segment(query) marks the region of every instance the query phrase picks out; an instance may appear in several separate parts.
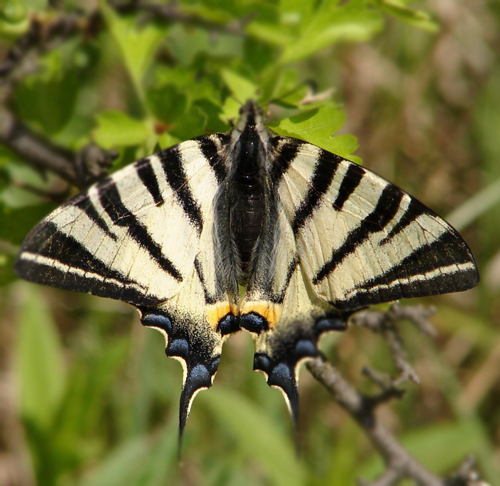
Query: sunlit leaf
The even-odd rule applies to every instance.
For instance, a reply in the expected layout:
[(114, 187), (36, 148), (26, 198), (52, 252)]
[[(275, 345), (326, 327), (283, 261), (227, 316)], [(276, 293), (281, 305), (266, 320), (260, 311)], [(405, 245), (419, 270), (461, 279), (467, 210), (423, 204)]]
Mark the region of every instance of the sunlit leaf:
[(101, 1), (101, 8), (111, 33), (116, 43), (119, 48), (125, 65), (130, 75), (138, 96), (142, 99), (142, 81), (146, 71), (152, 61), (155, 51), (165, 35), (165, 31), (157, 24), (153, 22), (138, 23), (137, 18), (133, 16), (118, 15), (114, 10), (106, 6), (105, 2)]
[(348, 135), (344, 135), (333, 137), (332, 134), (340, 129), (344, 122), (345, 116), (344, 112), (331, 106), (324, 106), (317, 109), (304, 112), (274, 124), (269, 125), (274, 131), (283, 136), (295, 137), (321, 147), (326, 150), (332, 152), (354, 161), (360, 160), (356, 156), (352, 156), (352, 153), (357, 147), (356, 139), (352, 136)]
[(381, 9), (391, 15), (415, 27), (431, 32), (435, 32), (439, 29), (439, 25), (436, 19), (432, 17), (429, 13), (422, 10), (413, 9), (408, 7), (405, 1), (401, 0), (374, 0), (374, 4)]
[(148, 138), (151, 132), (145, 123), (141, 121), (135, 120), (122, 112), (111, 110), (98, 114), (96, 118), (98, 125), (93, 134), (95, 142), (104, 148), (111, 148), (123, 146), (131, 146), (144, 143)]
[(287, 44), (280, 59), (282, 63), (296, 61), (305, 57), (325, 47), (341, 41), (366, 41), (382, 28), (382, 19), (379, 13), (365, 8), (364, 0), (356, 0), (348, 3), (340, 4), (336, 2), (323, 2), (319, 8), (301, 25), (300, 34), (295, 37), (294, 41)]
[(222, 77), (227, 86), (231, 92), (236, 98), (240, 103), (244, 103), (249, 99), (257, 99), (257, 86), (251, 81), (247, 78), (241, 75), (236, 72), (229, 69), (223, 69), (221, 72)]

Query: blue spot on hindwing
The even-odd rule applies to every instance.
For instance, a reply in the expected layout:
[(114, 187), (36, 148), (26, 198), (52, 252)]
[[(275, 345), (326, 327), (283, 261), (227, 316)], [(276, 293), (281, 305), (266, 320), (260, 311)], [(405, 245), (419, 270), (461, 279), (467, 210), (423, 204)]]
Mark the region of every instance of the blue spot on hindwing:
[(148, 314), (141, 318), (142, 325), (146, 326), (160, 329), (164, 331), (169, 335), (171, 334), (172, 330), (172, 323), (170, 319), (166, 316), (159, 314)]

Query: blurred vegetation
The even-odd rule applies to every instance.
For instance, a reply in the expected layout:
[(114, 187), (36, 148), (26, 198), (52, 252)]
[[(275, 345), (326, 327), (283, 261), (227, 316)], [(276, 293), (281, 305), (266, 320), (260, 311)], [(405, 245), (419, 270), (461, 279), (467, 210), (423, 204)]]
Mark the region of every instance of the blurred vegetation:
[[(441, 214), (448, 215), (471, 246), (483, 275), (480, 287), (464, 293), (420, 300), (437, 307), (435, 342), (407, 328), (403, 333), (423, 385), (409, 385), (404, 399), (379, 411), (384, 421), (428, 468), (441, 476), (457, 466), (469, 451), (476, 455), (480, 472), (491, 485), (500, 485), (500, 184), (500, 7), (498, 1), (430, 0), (416, 8), (405, 0), (366, 0), (305, 2), (298, 0), (181, 0), (175, 4), (185, 17), (172, 21), (136, 8), (116, 10), (103, 1), (57, 2), (66, 7), (50, 9), (45, 0), (5, 0), (0, 6), (1, 57), (27, 30), (34, 15), (43, 27), (62, 15), (99, 11), (103, 22), (93, 35), (78, 32), (30, 56), (31, 69), (17, 80), (8, 107), (26, 125), (55, 144), (74, 151), (91, 142), (120, 151), (113, 170), (161, 147), (210, 131), (226, 131), (241, 102), (253, 96), (265, 103), (272, 101), (270, 122), (285, 119), (303, 97), (333, 92), (302, 108), (304, 115), (273, 125), (279, 133), (290, 133), (351, 158), (358, 139), (364, 164), (410, 192)], [(18, 247), (29, 228), (75, 190), (54, 175), (37, 171), (5, 146), (0, 148), (0, 440), (0, 484), (12, 486), (151, 486), (181, 483), (211, 485), (352, 485), (357, 477), (371, 478), (383, 464), (360, 430), (304, 370), (301, 377), (301, 461), (295, 457), (292, 426), (280, 393), (267, 387), (262, 376), (251, 372), (253, 348), (250, 337), (241, 333), (227, 343), (213, 389), (196, 398), (185, 434), (182, 466), (177, 463), (177, 405), (182, 379), (180, 365), (164, 357), (162, 335), (141, 328), (136, 311), (122, 303), (40, 287), (16, 280), (11, 268)], [(367, 363), (386, 370), (386, 343), (364, 329), (352, 329), (340, 336), (325, 337), (322, 348), (336, 366), (363, 390), (368, 386), (360, 371)]]

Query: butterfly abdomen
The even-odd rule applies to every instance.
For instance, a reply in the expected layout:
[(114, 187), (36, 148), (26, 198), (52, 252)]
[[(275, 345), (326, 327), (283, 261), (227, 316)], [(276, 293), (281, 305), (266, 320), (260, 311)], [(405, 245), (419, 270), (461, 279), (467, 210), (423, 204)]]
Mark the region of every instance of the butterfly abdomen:
[(256, 185), (252, 187), (248, 186), (238, 191), (236, 187), (231, 190), (230, 205), (230, 226), (231, 235), (235, 244), (241, 265), (241, 279), (243, 282), (247, 281), (251, 270), (251, 262), (253, 250), (258, 240), (262, 230), (263, 217), (265, 204), (264, 194), (262, 186)]

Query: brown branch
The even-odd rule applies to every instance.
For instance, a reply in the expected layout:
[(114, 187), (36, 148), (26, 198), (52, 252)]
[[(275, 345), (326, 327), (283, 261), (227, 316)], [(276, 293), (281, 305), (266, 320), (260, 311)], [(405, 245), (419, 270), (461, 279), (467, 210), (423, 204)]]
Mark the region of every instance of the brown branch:
[(15, 42), (7, 54), (6, 59), (0, 63), (0, 78), (2, 82), (0, 94), (0, 142), (31, 165), (41, 171), (51, 171), (78, 188), (83, 188), (102, 177), (108, 170), (112, 161), (116, 156), (115, 152), (105, 151), (93, 145), (88, 145), (76, 153), (55, 145), (20, 122), (8, 107), (16, 82), (38, 69), (38, 57), (44, 52), (54, 48), (62, 41), (77, 34), (94, 35), (101, 27), (100, 13), (96, 11), (88, 15), (71, 14), (32, 16), (29, 30)]
[(351, 318), (355, 325), (362, 326), (379, 333), (386, 339), (399, 374), (396, 380), (367, 366), (362, 372), (381, 389), (380, 395), (368, 396), (360, 392), (344, 379), (340, 372), (330, 364), (323, 355), (309, 362), (307, 366), (312, 375), (331, 392), (337, 402), (358, 424), (366, 434), (376, 449), (382, 456), (386, 465), (385, 471), (377, 478), (371, 481), (358, 480), (359, 486), (394, 486), (404, 479), (413, 479), (419, 486), (489, 486), (480, 480), (478, 474), (473, 468), (474, 463), (472, 458), (467, 458), (456, 473), (443, 480), (428, 470), (402, 446), (391, 432), (379, 421), (375, 412), (379, 405), (394, 398), (401, 398), (405, 392), (397, 388), (398, 384), (409, 379), (415, 382), (419, 379), (412, 367), (408, 362), (404, 344), (398, 332), (397, 324), (402, 320), (408, 320), (425, 334), (434, 334), (434, 330), (428, 319), (435, 312), (434, 308), (426, 308), (422, 306), (413, 306), (405, 307), (395, 304), (385, 313), (374, 311), (361, 312)]
[(489, 486), (486, 482), (482, 481), (479, 477), (479, 475), (474, 468), (475, 464), (475, 459), (472, 455), (468, 455), (465, 459), (456, 472), (444, 481), (444, 486)]
[(42, 53), (53, 49), (64, 40), (73, 36), (82, 34), (88, 37), (95, 36), (102, 26), (102, 20), (100, 14), (97, 10), (89, 14), (68, 13), (42, 16), (32, 15), (28, 31), (18, 39), (9, 50), (5, 59), (0, 64), (0, 77), (11, 82), (22, 78), (34, 69), (33, 63), (29, 61), (30, 54), (37, 56)]
[(180, 23), (187, 25), (201, 27), (211, 31), (219, 31), (241, 36), (245, 34), (245, 26), (250, 19), (250, 17), (225, 23), (211, 21), (199, 16), (187, 13), (179, 9), (174, 5), (167, 5), (134, 0), (127, 1), (113, 1), (109, 4), (118, 12), (142, 11), (147, 13), (147, 17), (142, 22), (160, 19), (166, 21)]
[(387, 471), (375, 481), (360, 483), (366, 486), (390, 486), (394, 485), (403, 478), (412, 478), (421, 486), (443, 486), (442, 480), (430, 472), (402, 446), (386, 427), (378, 420), (375, 414), (375, 406), (373, 401), (363, 395), (347, 382), (339, 372), (323, 357), (319, 357), (306, 364), (309, 370), (317, 380), (321, 382), (334, 396), (339, 405), (352, 416), (367, 435), (375, 447), (382, 455), (387, 466)]
[(21, 123), (6, 109), (1, 109), (0, 114), (0, 142), (29, 163), (34, 167), (42, 171), (48, 170), (58, 175), (71, 184), (79, 188), (84, 188), (107, 173), (112, 161), (117, 156), (115, 151), (106, 151), (94, 145), (88, 145), (76, 153), (54, 145), (46, 139), (37, 134)]
[(417, 384), (420, 384), (420, 379), (416, 371), (408, 360), (407, 352), (404, 347), (404, 342), (398, 330), (397, 323), (403, 320), (409, 320), (422, 332), (429, 335), (434, 335), (434, 330), (428, 319), (435, 311), (433, 308), (428, 308), (421, 306), (402, 306), (398, 304), (393, 304), (387, 312), (383, 313), (379, 311), (365, 311), (358, 313), (353, 316), (351, 321), (354, 325), (367, 328), (382, 335), (385, 339), (388, 345), (397, 370), (399, 371), (399, 375), (392, 381), (392, 385), (396, 387), (401, 384), (409, 380)]

